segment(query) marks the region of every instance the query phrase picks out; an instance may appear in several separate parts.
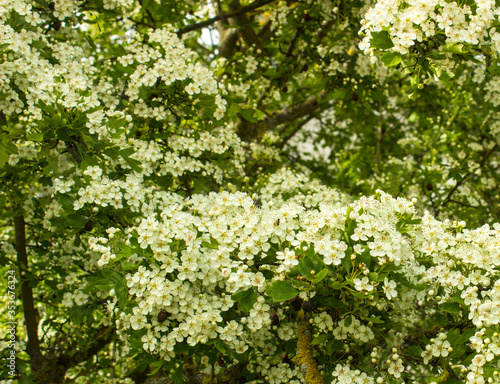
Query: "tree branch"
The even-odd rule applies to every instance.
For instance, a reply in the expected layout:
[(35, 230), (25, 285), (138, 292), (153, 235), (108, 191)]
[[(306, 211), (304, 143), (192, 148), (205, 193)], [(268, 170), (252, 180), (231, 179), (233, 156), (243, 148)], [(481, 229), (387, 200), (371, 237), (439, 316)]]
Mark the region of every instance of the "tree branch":
[(67, 370), (81, 363), (90, 359), (110, 343), (114, 336), (116, 327), (111, 327), (101, 326), (98, 330), (93, 340), (90, 344), (87, 349), (79, 350), (75, 353), (71, 351), (62, 355), (58, 356), (57, 352), (53, 352), (51, 356), (46, 358), (41, 368), (37, 371), (35, 379), (36, 383), (47, 383), (54, 384), (63, 383), (65, 375)]
[[(183, 367), (183, 382), (187, 384), (201, 384), (205, 383), (216, 384), (235, 384), (241, 382), (241, 373), (245, 365), (244, 363), (238, 363), (226, 369), (222, 372), (216, 375), (209, 375), (198, 372), (196, 369), (192, 369), (192, 367), (189, 363), (185, 363)], [(148, 378), (143, 384), (172, 384), (173, 382), (170, 378), (164, 377), (159, 378)]]
[[(456, 184), (450, 191), (446, 197), (443, 201), (440, 206), (441, 208), (448, 204), (448, 203), (452, 201), (452, 196), (460, 186), (464, 184), (467, 179), (474, 173), (470, 171), (466, 173), (466, 174), (462, 179), (461, 181), (456, 183)], [(481, 160), (478, 168), (481, 168), (485, 164), (488, 159), (494, 152), (498, 147), (498, 144), (495, 144), (485, 155)], [(438, 208), (437, 213), (439, 213), (439, 209)]]
[(246, 6), (241, 7), (234, 11), (219, 15), (209, 19), (186, 27), (179, 30), (176, 34), (180, 37), (184, 34), (199, 29), (206, 27), (220, 20), (224, 20), (236, 16), (241, 15), (248, 12), (274, 2), (276, 0), (259, 0), (255, 2)]
[(285, 109), (266, 117), (262, 120), (255, 123), (249, 122), (241, 117), (238, 124), (237, 129), (238, 134), (241, 139), (248, 142), (257, 137), (264, 132), (282, 124), (292, 122), (300, 118), (311, 114), (324, 104), (329, 93), (329, 89), (322, 92), (319, 97), (315, 96), (309, 97), (306, 101), (301, 104)]
[(285, 137), (278, 146), (279, 148), (283, 148), (286, 143), (294, 136), (299, 132), (301, 128), (311, 120), (312, 120), (314, 116), (310, 115), (309, 115), (302, 121), (286, 136)]
[(28, 272), (28, 261), (26, 247), (26, 237), (24, 215), (14, 217), (15, 235), (15, 247), (17, 251), (17, 258), (21, 283), (21, 289), (23, 308), (27, 333), (28, 338), (27, 345), (27, 351), (31, 361), (31, 366), (32, 372), (36, 374), (37, 371), (41, 369), (44, 359), (40, 351), (38, 332), (38, 322), (37, 322), (32, 289), (29, 284), (29, 281), (26, 277), (26, 272)]
[(243, 8), (241, 5), (240, 0), (234, 0), (229, 4), (229, 8), (234, 15), (232, 18), (233, 19), (231, 24), (240, 26), (241, 28), (238, 29), (243, 39), (248, 46), (257, 46), (263, 53), (261, 41), (251, 26), (248, 18), (245, 13), (235, 13), (239, 10)]
[(324, 383), (323, 379), (318, 370), (316, 362), (314, 359), (313, 354), (312, 340), (313, 340), (311, 327), (309, 322), (310, 316), (301, 309), (298, 314), (298, 330), (297, 353), (295, 358), (305, 379), (306, 384), (322, 384)]
[(480, 208), (480, 206), (475, 206), (459, 201), (451, 199), (448, 201), (451, 203), (453, 203), (470, 208), (474, 208), (475, 209)]
[[(294, 35), (290, 41), (286, 52), (285, 55), (281, 61), (276, 68), (275, 72), (278, 72), (279, 70), (282, 66), (286, 58), (287, 58), (291, 57), (299, 36), (302, 32), (301, 28), (299, 28), (295, 31)], [(261, 104), (263, 100), (269, 93), (272, 87), (272, 83), (270, 83), (266, 88), (264, 92), (262, 93), (257, 102), (258, 105), (262, 105)], [(282, 82), (286, 83), (287, 79), (285, 77)]]

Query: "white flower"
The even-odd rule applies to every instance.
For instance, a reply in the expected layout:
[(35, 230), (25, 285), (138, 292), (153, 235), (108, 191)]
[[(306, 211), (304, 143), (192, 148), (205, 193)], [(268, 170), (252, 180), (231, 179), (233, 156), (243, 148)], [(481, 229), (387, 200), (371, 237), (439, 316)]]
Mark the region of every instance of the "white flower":
[(383, 288), (385, 295), (386, 293), (386, 297), (390, 300), (396, 297), (397, 295), (396, 287), (397, 285), (395, 281), (390, 280), (387, 278), (385, 278), (384, 281), (384, 286)]

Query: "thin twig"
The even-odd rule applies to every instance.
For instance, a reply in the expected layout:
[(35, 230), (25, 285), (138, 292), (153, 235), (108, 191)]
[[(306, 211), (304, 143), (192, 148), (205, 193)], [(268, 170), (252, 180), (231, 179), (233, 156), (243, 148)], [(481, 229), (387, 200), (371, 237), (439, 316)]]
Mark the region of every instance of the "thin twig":
[[(301, 128), (311, 120), (312, 120), (314, 116), (313, 115), (309, 115), (301, 122), (286, 136), (285, 137), (278, 146), (279, 148), (283, 148), (286, 143), (294, 136), (298, 133)], [(281, 130), (283, 131), (279, 133), (281, 133), (285, 130)]]
[(209, 19), (186, 27), (179, 30), (177, 34), (180, 38), (184, 34), (199, 29), (206, 27), (220, 20), (225, 20), (225, 19), (245, 13), (261, 7), (276, 1), (277, 0), (260, 0), (250, 4), (242, 7), (235, 11), (224, 14), (218, 15), (214, 17)]
[[(453, 200), (451, 198), (452, 196), (459, 187), (464, 184), (464, 182), (474, 173), (470, 171), (468, 171), (461, 181), (457, 181), (456, 185), (452, 188), (444, 200), (440, 207), (443, 207)], [(488, 159), (498, 147), (498, 144), (495, 144), (486, 154), (481, 160), (479, 164), (478, 168), (480, 168), (485, 164)], [(439, 214), (439, 210), (438, 208), (438, 212)]]

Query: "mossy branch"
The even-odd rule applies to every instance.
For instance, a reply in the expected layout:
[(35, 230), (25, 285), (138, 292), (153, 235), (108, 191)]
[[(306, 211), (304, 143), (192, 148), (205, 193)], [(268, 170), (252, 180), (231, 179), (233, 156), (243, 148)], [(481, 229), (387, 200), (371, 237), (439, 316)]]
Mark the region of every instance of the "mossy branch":
[(299, 366), (307, 384), (324, 384), (324, 381), (318, 370), (316, 362), (313, 357), (312, 336), (312, 330), (309, 321), (311, 316), (302, 310), (300, 310), (298, 314), (298, 330), (297, 353), (295, 358), (296, 362)]

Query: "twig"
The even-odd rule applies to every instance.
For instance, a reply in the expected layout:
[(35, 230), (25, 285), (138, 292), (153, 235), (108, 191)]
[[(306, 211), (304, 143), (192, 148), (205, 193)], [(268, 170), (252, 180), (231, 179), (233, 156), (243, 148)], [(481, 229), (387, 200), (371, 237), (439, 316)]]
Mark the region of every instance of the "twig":
[(235, 11), (224, 14), (218, 15), (214, 17), (204, 21), (191, 25), (179, 30), (177, 34), (180, 38), (184, 34), (199, 29), (206, 27), (220, 20), (224, 20), (231, 17), (237, 16), (261, 7), (270, 3), (274, 2), (276, 0), (260, 0), (250, 4), (242, 7)]
[[(456, 184), (453, 188), (452, 188), (440, 206), (441, 207), (443, 207), (453, 200), (451, 198), (452, 196), (459, 187), (464, 184), (464, 183), (473, 173), (469, 170), (459, 183), (458, 180)], [(481, 160), (479, 163), (479, 167), (477, 168), (480, 168), (485, 164), (488, 159), (498, 147), (498, 144), (495, 144)], [(438, 208), (437, 213), (439, 213), (439, 209)]]
[[(294, 136), (295, 136), (300, 129), (311, 120), (312, 120), (314, 116), (313, 115), (309, 115), (301, 122), (286, 136), (285, 137), (278, 146), (279, 148), (283, 148), (286, 143)], [(281, 133), (285, 130), (283, 130), (279, 133)]]
[[(435, 145), (439, 140), (441, 136), (441, 133), (445, 127), (441, 126), (435, 137), (432, 142), (429, 148), (428, 148), (421, 153), (416, 163), (417, 166), (423, 162), (424, 158), (427, 154)], [(449, 128), (454, 122), (458, 116), (463, 106), (460, 106), (451, 118), (446, 122), (446, 128)], [(417, 170), (416, 166), (409, 176), (407, 180), (412, 180)], [(399, 190), (396, 197), (399, 197), (402, 192), (403, 188), (403, 183), (399, 186)]]
[(459, 201), (451, 199), (448, 201), (451, 203), (453, 203), (463, 206), (476, 209), (480, 207), (479, 206), (475, 206)]
[(304, 102), (298, 105), (282, 110), (255, 123), (248, 122), (241, 117), (237, 128), (238, 134), (244, 141), (250, 141), (261, 133), (276, 127), (282, 124), (292, 122), (300, 118), (311, 114), (323, 105), (331, 89), (327, 89), (321, 93), (319, 97), (315, 96), (311, 96)]
[[(279, 64), (277, 66), (275, 72), (278, 72), (280, 68), (281, 68), (285, 61), (285, 59), (291, 57), (292, 53), (297, 41), (299, 36), (302, 32), (301, 28), (298, 28), (290, 41), (286, 52), (283, 58)], [(264, 98), (268, 95), (270, 90), (272, 87), (272, 83), (270, 83), (266, 88), (259, 98), (257, 102), (258, 105), (262, 105), (261, 104)], [(286, 82), (286, 79), (284, 79), (284, 82)]]

